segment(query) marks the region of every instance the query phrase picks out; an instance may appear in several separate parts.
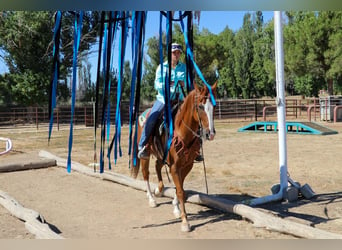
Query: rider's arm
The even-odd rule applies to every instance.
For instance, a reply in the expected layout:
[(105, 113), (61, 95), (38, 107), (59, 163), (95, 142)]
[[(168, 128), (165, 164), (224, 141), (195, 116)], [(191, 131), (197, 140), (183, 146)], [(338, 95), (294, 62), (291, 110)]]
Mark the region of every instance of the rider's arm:
[[(183, 63), (179, 63), (176, 68), (175, 71), (175, 81), (177, 86), (177, 90), (174, 91), (177, 91), (179, 94), (179, 99), (182, 100), (184, 99), (183, 93), (181, 89), (183, 87), (184, 90), (186, 79), (186, 65)], [(178, 86), (177, 84), (178, 82)]]
[(176, 68), (175, 71), (175, 80), (174, 78), (175, 83), (179, 82), (180, 85), (184, 86), (184, 84), (186, 81), (186, 65), (183, 63), (179, 63)]
[(155, 88), (158, 92), (162, 92), (163, 86), (164, 86), (163, 81), (161, 74), (161, 68), (159, 64), (156, 71), (155, 80), (154, 86)]

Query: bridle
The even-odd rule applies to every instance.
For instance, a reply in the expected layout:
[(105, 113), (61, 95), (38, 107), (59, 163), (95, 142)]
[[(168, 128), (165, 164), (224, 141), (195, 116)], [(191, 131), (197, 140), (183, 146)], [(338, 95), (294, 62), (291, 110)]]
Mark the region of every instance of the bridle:
[[(187, 125), (183, 119), (182, 118), (182, 122), (187, 129), (192, 133), (194, 137), (200, 138), (203, 137), (203, 125), (202, 120), (199, 114), (200, 110), (204, 111), (204, 105), (202, 103), (198, 104), (197, 101), (197, 100), (199, 96), (198, 94), (195, 94), (194, 99), (195, 99), (195, 103), (194, 108), (196, 111), (198, 119), (199, 127), (199, 134), (198, 132), (191, 129), (190, 126)], [(208, 101), (209, 97), (207, 96), (204, 98)]]

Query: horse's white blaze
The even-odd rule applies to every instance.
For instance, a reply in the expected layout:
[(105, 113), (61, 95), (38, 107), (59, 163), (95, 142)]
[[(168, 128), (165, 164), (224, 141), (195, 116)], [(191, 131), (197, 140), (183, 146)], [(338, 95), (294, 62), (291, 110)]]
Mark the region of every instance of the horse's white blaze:
[(207, 100), (204, 106), (205, 111), (208, 119), (209, 125), (210, 134), (209, 136), (209, 140), (213, 140), (215, 135), (214, 122), (214, 116), (213, 112), (214, 108), (211, 102), (212, 101)]

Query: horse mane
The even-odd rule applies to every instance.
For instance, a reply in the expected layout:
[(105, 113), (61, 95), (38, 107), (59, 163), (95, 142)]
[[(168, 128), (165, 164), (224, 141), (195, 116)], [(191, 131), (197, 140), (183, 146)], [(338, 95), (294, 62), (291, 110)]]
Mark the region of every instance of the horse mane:
[(196, 88), (192, 90), (191, 90), (188, 95), (184, 98), (184, 102), (183, 103), (180, 107), (175, 117), (175, 129), (179, 127), (181, 123), (184, 116), (183, 113), (185, 112), (189, 112), (192, 110), (194, 103), (191, 102), (191, 100), (194, 100), (194, 95), (195, 95), (197, 91)]

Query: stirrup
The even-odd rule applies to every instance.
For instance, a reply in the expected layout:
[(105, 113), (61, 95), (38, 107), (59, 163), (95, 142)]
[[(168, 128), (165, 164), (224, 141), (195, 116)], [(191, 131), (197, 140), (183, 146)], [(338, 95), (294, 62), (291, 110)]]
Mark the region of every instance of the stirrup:
[(146, 146), (144, 146), (144, 147), (140, 149), (137, 155), (138, 158), (141, 159), (148, 159), (149, 157), (149, 155), (146, 149)]

